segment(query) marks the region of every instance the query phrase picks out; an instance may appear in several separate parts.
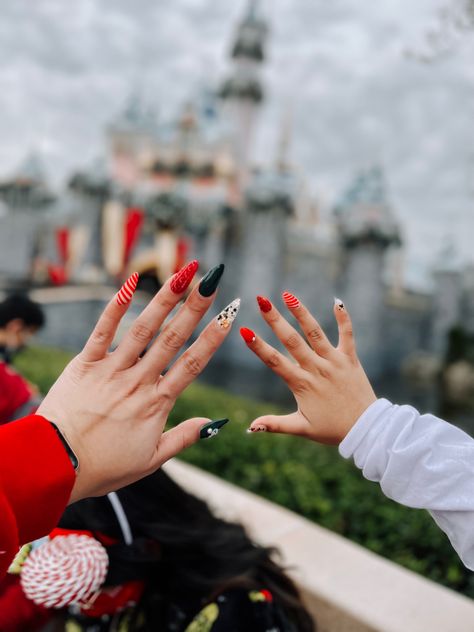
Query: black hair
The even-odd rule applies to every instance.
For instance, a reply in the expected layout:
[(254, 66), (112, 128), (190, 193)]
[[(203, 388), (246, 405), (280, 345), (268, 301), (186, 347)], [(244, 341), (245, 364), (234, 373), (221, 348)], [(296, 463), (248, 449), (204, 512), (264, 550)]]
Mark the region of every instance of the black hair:
[[(192, 595), (194, 601), (212, 600), (225, 590), (234, 589), (259, 590), (263, 588), (268, 589), (298, 632), (314, 632), (314, 623), (302, 603), (297, 588), (274, 559), (276, 551), (253, 543), (242, 525), (223, 520), (215, 516), (204, 501), (188, 493), (163, 472), (159, 471), (119, 491), (118, 494), (132, 529), (134, 540), (132, 545), (119, 544), (108, 547), (110, 565), (105, 585), (114, 585), (137, 579), (145, 580), (147, 587), (145, 597), (151, 607), (145, 609), (151, 630), (164, 629), (164, 609), (179, 595)], [(108, 535), (122, 541), (122, 533), (113, 509), (106, 497), (83, 500), (67, 508), (60, 522), (60, 527), (68, 529), (86, 529)]]
[(40, 305), (32, 300), (26, 294), (11, 294), (0, 303), (0, 328), (4, 327), (10, 322), (16, 319), (20, 320), (28, 327), (41, 328), (45, 323), (45, 316), (43, 310)]

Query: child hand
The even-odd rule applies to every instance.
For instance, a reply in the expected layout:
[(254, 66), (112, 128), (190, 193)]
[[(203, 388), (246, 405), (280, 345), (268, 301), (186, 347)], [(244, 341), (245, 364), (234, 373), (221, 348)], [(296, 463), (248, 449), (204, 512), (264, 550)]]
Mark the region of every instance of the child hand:
[(267, 415), (254, 420), (249, 428), (251, 432), (265, 431), (303, 436), (322, 443), (337, 444), (341, 442), (361, 415), (377, 398), (357, 356), (350, 317), (343, 303), (336, 298), (334, 310), (339, 332), (339, 342), (336, 348), (330, 343), (321, 327), (305, 306), (294, 296), (285, 292), (283, 298), (288, 309), (298, 322), (306, 340), (294, 329), (269, 300), (262, 297), (257, 299), (264, 319), (289, 352), (296, 362), (292, 361), (247, 328), (241, 329), (241, 334), (249, 348), (275, 373), (284, 380), (294, 395), (298, 410), (288, 415)]

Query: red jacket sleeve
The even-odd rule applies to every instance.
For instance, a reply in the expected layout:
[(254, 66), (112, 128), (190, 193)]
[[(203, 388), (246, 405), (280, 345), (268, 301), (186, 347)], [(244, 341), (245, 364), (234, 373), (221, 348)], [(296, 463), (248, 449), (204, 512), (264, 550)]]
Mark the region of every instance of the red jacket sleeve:
[(29, 542), (49, 533), (56, 525), (66, 506), (75, 480), (75, 473), (69, 458), (53, 427), (45, 418), (33, 415), (0, 427), (0, 577), (4, 575), (20, 544)]

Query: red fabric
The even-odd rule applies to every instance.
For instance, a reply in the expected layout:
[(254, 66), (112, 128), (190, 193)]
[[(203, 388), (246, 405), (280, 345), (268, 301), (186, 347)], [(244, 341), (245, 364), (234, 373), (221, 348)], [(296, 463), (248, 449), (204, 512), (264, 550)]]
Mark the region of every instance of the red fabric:
[(0, 427), (0, 578), (4, 575), (21, 543), (26, 543), (48, 534), (57, 524), (68, 502), (75, 479), (75, 473), (65, 449), (51, 424), (41, 416), (33, 415)]
[(59, 257), (60, 261), (64, 266), (66, 264), (69, 258), (69, 242), (70, 232), (69, 228), (65, 227), (61, 227), (56, 229), (56, 240)]
[(47, 623), (54, 613), (41, 606), (37, 605), (26, 597), (20, 584), (19, 576), (13, 576), (9, 575), (2, 579), (0, 585), (0, 630), (3, 632), (32, 632), (38, 629)]
[(125, 226), (124, 262), (124, 265), (126, 265), (139, 238), (144, 219), (144, 213), (142, 209), (138, 208), (129, 208), (126, 213)]
[(0, 425), (9, 421), (14, 411), (26, 403), (32, 397), (33, 393), (27, 381), (20, 375), (4, 362), (0, 362)]
[(138, 603), (144, 591), (145, 583), (140, 581), (131, 581), (119, 586), (109, 587), (103, 588), (90, 607), (82, 609), (82, 613), (88, 617), (97, 618), (107, 614), (111, 615), (121, 611), (127, 607)]
[(49, 264), (48, 267), (48, 273), (50, 280), (53, 285), (59, 286), (64, 285), (67, 281), (67, 273), (65, 268), (61, 265), (57, 265)]
[(176, 259), (175, 272), (179, 271), (185, 264), (188, 258), (189, 249), (189, 243), (184, 237), (180, 237), (177, 244)]

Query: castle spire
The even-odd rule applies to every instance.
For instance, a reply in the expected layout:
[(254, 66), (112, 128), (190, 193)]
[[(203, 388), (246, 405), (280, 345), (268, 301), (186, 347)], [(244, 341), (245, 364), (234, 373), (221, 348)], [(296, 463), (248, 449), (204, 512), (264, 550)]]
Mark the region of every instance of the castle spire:
[(268, 28), (260, 13), (257, 0), (250, 0), (247, 11), (237, 27), (236, 34), (231, 50), (232, 67), (228, 77), (223, 83), (219, 95), (223, 99), (232, 130), (235, 159), (241, 173), (241, 180), (245, 180), (251, 149), (254, 128), (259, 104), (263, 99), (263, 89), (260, 77), (260, 68), (265, 58), (264, 51)]

